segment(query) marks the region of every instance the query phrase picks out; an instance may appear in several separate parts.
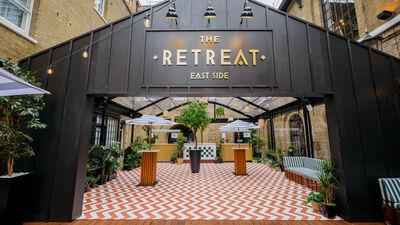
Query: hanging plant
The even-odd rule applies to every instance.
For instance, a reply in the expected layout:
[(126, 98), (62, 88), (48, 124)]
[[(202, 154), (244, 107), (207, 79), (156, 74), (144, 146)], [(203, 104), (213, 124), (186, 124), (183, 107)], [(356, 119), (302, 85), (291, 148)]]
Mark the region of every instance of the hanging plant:
[(216, 119), (217, 118), (224, 118), (225, 116), (225, 111), (224, 107), (220, 106), (218, 107), (216, 107), (215, 112)]

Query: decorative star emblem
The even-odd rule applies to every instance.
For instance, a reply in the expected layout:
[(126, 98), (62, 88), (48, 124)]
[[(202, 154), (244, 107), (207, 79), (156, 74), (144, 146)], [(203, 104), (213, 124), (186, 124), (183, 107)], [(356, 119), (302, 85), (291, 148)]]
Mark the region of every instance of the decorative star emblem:
[(154, 55), (153, 58), (154, 61), (157, 61), (159, 57), (156, 55)]
[(263, 55), (260, 57), (262, 61), (266, 60), (266, 56), (264, 55)]

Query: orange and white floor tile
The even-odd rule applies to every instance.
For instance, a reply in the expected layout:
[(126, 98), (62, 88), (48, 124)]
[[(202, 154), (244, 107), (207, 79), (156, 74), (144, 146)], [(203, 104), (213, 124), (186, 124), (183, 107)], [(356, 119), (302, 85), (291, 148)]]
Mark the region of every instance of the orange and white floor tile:
[(191, 174), (189, 164), (180, 165), (167, 163), (158, 163), (157, 172), (158, 185), (151, 187), (137, 187), (140, 174), (140, 168), (129, 171), (120, 172), (116, 179), (85, 193), (83, 209), (83, 213), (80, 219), (167, 219), (190, 220), (325, 220), (326, 218), (313, 212), (310, 206), (303, 205), (306, 196), (311, 190), (286, 179), (283, 173), (273, 170), (263, 164), (255, 163), (247, 163), (248, 176), (233, 176), (233, 163), (225, 163), (221, 164), (207, 163), (201, 164), (200, 174)]

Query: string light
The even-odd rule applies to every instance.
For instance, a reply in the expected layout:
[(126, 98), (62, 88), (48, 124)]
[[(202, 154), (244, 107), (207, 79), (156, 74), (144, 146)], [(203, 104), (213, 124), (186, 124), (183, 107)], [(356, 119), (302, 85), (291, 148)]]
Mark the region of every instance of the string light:
[(53, 73), (52, 65), (49, 65), (48, 70), (47, 68), (47, 73), (48, 75), (52, 75)]
[(84, 58), (88, 58), (88, 54), (89, 56), (88, 51), (88, 46), (86, 46), (84, 52), (82, 54), (83, 59)]

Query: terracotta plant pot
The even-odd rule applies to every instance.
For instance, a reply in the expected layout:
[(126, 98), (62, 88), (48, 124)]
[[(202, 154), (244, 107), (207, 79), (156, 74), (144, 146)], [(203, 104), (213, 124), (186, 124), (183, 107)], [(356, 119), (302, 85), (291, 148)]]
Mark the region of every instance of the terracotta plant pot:
[(176, 161), (177, 164), (183, 164), (184, 159), (182, 158), (177, 158)]
[(319, 213), (321, 212), (319, 204), (319, 202), (312, 201), (311, 204), (312, 208), (314, 212)]
[(323, 216), (328, 218), (331, 219), (335, 218), (336, 214), (336, 205), (328, 205), (323, 203), (319, 203), (320, 209), (321, 211)]

